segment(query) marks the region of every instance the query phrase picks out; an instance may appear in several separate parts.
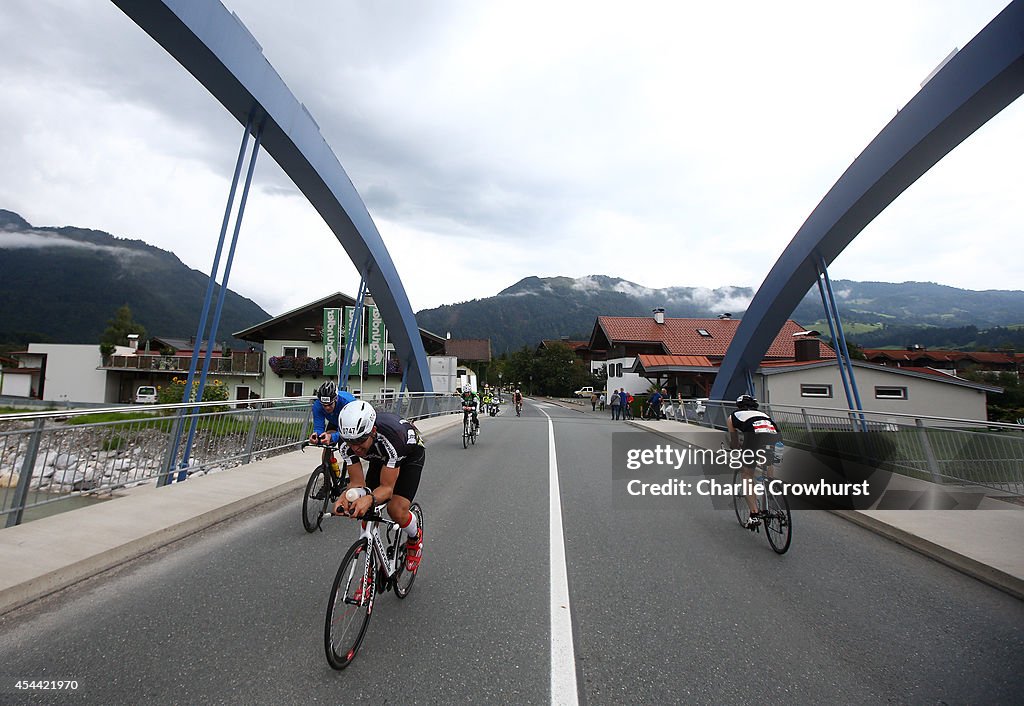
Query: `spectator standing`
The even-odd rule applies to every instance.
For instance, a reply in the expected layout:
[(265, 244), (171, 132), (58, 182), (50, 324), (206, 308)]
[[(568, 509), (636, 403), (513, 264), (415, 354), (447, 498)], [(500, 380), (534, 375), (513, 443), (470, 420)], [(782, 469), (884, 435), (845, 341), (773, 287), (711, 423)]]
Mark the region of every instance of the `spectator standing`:
[(611, 418), (618, 421), (621, 407), (621, 397), (619, 389), (615, 389), (611, 394), (610, 406), (611, 408)]
[(596, 411), (598, 399), (598, 396), (596, 392), (593, 392), (590, 397), (590, 400), (592, 404), (592, 411)]
[(598, 403), (600, 411), (605, 411), (606, 405), (606, 400), (605, 393), (603, 392), (599, 395)]

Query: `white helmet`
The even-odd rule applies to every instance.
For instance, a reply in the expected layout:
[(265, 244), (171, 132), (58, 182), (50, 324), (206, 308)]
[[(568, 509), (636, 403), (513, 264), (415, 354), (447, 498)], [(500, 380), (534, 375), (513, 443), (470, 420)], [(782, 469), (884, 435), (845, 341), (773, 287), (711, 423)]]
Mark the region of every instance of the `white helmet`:
[(347, 441), (359, 439), (366, 436), (371, 432), (376, 420), (376, 412), (370, 404), (362, 400), (358, 400), (348, 404), (343, 408), (339, 417), (340, 436)]

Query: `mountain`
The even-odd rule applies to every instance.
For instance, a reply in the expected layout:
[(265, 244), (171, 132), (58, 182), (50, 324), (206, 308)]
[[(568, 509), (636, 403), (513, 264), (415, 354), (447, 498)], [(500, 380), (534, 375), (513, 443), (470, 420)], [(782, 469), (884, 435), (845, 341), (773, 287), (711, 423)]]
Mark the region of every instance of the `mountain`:
[[(741, 318), (755, 292), (752, 288), (727, 286), (714, 289), (684, 286), (654, 289), (618, 278), (595, 275), (580, 278), (556, 277), (549, 278), (527, 277), (492, 297), (420, 311), (416, 316), (419, 326), (442, 335), (449, 333), (458, 338), (491, 338), (493, 349), (499, 353), (537, 344), (540, 340), (563, 338), (588, 340), (597, 316), (649, 316), (653, 308), (664, 307), (668, 317), (713, 317), (727, 312)], [(976, 292), (930, 283), (909, 282), (900, 284), (833, 280), (833, 288), (848, 339), (856, 342), (859, 336), (874, 334), (870, 347), (909, 345), (918, 331), (934, 327), (963, 329), (952, 340), (961, 340), (973, 330), (976, 339), (980, 330), (1024, 324), (1024, 291), (992, 291)], [(815, 286), (789, 317), (804, 325), (826, 332), (820, 296)], [(1022, 337), (1018, 346), (1024, 349), (1024, 332), (1009, 333), (1011, 343)], [(962, 342), (957, 348), (973, 344), (973, 339)]]
[[(135, 320), (146, 328), (148, 335), (187, 339), (195, 334), (210, 277), (186, 266), (174, 254), (136, 240), (122, 239), (101, 231), (69, 227), (34, 227), (16, 213), (0, 209), (0, 343), (24, 345), (29, 342), (96, 343), (117, 309), (127, 303)], [(271, 318), (259, 305), (229, 290), (225, 297), (217, 340), (230, 340), (230, 333)]]

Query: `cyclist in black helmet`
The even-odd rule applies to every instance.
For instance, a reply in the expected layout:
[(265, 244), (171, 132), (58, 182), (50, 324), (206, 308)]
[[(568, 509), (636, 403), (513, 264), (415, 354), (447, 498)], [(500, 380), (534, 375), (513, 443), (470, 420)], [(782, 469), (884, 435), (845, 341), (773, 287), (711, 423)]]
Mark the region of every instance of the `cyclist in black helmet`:
[(340, 412), (345, 405), (355, 400), (354, 396), (347, 392), (338, 392), (336, 384), (332, 381), (327, 381), (321, 385), (312, 404), (312, 411), (314, 430), (310, 437), (310, 442), (316, 444), (325, 444), (339, 441), (340, 437), (338, 433)]
[[(765, 471), (767, 478), (773, 475), (774, 445), (779, 436), (776, 425), (768, 415), (758, 409), (759, 403), (753, 396), (745, 394), (736, 399), (736, 410), (727, 419), (727, 428), (730, 438), (730, 448), (754, 451), (762, 450), (766, 458)], [(746, 499), (751, 515), (744, 525), (749, 528), (756, 527), (761, 521), (758, 514), (755, 496), (747, 494)], [(743, 478), (752, 481), (754, 476), (754, 467), (745, 465), (742, 470)]]

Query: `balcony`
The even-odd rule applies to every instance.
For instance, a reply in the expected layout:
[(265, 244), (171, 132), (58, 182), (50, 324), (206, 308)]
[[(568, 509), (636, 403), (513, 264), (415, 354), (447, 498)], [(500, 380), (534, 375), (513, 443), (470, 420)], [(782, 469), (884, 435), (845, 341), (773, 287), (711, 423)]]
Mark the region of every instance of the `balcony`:
[[(173, 373), (180, 372), (188, 372), (191, 364), (191, 356), (150, 355), (142, 355), (112, 356), (109, 364), (101, 368), (108, 370), (124, 370)], [(258, 376), (262, 374), (262, 352), (235, 352), (226, 357), (215, 357), (211, 359), (209, 371), (212, 374), (250, 376)], [(196, 366), (201, 369), (202, 357)]]
[(317, 377), (323, 374), (323, 358), (316, 358), (304, 356), (274, 356), (269, 358), (268, 364), (272, 371), (279, 376), (293, 375), (299, 377), (308, 374)]

